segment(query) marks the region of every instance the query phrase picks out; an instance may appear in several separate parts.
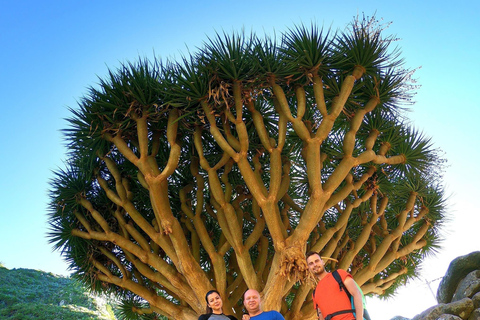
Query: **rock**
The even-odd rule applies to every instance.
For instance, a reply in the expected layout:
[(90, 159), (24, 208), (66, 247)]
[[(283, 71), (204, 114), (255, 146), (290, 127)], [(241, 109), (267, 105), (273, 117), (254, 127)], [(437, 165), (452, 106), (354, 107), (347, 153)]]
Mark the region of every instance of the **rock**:
[[(414, 317), (412, 320), (438, 320), (441, 316), (448, 315), (454, 315), (463, 319), (467, 319), (474, 310), (473, 302), (470, 298), (465, 298), (461, 300), (447, 304), (441, 304), (432, 307), (426, 310), (420, 314)], [(450, 319), (455, 319), (453, 318), (447, 318)], [(445, 317), (441, 319), (446, 319)]]
[(473, 301), (472, 300), (468, 298), (464, 298), (464, 299), (447, 304), (446, 303), (443, 307), (443, 312), (441, 313), (448, 314), (456, 315), (464, 319), (468, 319), (468, 318), (473, 311), (474, 309)]
[(457, 316), (449, 314), (443, 314), (445, 315), (441, 315), (437, 320), (463, 320), (463, 319)]
[(469, 320), (479, 320), (480, 318), (480, 308), (479, 310), (478, 308), (473, 311), (468, 319)]
[(479, 309), (480, 307), (480, 292), (476, 293), (472, 298), (472, 299), (474, 306), (475, 309)]
[(448, 303), (452, 301), (452, 298), (456, 290), (458, 283), (464, 278), (471, 272), (480, 269), (480, 251), (476, 251), (467, 255), (458, 257), (451, 262), (447, 271), (445, 275), (439, 285), (437, 292), (437, 301), (440, 303)]
[(439, 304), (430, 308), (410, 319), (401, 316), (397, 316), (389, 320), (480, 320), (480, 250), (470, 254), (456, 258), (451, 262), (446, 274), (440, 284), (437, 293), (437, 298)]
[[(452, 302), (460, 300), (464, 298), (472, 298), (476, 293), (480, 291), (480, 270), (475, 270), (469, 273), (464, 279), (460, 281), (454, 294), (452, 298)], [(480, 269), (480, 265), (479, 268)]]
[(417, 315), (411, 320), (437, 320), (437, 319), (443, 312), (442, 313), (444, 305), (445, 304), (439, 304), (441, 305), (434, 306), (430, 308), (429, 308), (418, 315)]

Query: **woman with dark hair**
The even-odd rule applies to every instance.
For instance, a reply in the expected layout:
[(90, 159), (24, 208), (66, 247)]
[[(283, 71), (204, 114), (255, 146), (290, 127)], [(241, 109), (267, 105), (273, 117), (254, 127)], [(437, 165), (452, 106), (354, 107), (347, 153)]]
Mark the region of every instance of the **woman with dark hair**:
[(223, 302), (218, 291), (216, 290), (211, 290), (206, 293), (205, 299), (207, 304), (206, 310), (206, 314), (201, 315), (197, 320), (238, 320), (234, 316), (228, 315), (223, 314)]

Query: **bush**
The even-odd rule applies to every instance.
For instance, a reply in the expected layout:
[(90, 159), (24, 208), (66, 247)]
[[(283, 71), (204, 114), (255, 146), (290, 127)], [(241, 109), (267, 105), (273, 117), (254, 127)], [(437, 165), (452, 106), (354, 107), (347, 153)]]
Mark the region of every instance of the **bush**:
[(89, 293), (79, 284), (70, 278), (67, 278), (36, 270), (22, 269), (17, 269), (9, 270), (1, 266), (0, 269), (0, 318), (7, 320), (11, 319), (20, 320), (43, 319), (82, 320), (99, 319), (106, 320), (115, 318), (112, 308), (108, 303), (97, 303), (99, 297)]

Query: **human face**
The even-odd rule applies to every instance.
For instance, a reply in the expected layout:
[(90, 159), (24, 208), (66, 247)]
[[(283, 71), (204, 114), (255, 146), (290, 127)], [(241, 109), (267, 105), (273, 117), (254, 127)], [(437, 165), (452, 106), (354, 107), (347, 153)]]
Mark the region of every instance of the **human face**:
[(223, 302), (221, 298), (218, 293), (214, 292), (213, 292), (207, 296), (208, 305), (211, 309), (212, 307), (213, 313), (220, 314), (222, 313), (222, 310)]
[(307, 258), (307, 264), (309, 269), (316, 277), (320, 277), (325, 271), (324, 266), (324, 262), (319, 255), (315, 254), (313, 254)]
[(245, 292), (244, 297), (244, 305), (247, 311), (251, 317), (257, 315), (261, 313), (260, 304), (261, 303), (260, 296), (259, 292), (255, 290), (251, 289)]

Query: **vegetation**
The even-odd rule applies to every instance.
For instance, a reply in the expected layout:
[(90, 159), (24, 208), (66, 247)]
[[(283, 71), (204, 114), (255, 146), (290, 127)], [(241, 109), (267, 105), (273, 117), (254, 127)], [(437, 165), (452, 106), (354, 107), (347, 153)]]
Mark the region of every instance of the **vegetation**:
[(60, 277), (53, 274), (35, 270), (23, 269), (17, 269), (9, 270), (0, 266), (0, 318), (6, 320), (10, 319), (21, 320), (46, 319), (81, 320), (96, 319), (101, 320), (115, 319), (111, 306), (107, 304), (105, 299), (89, 294), (83, 286), (69, 278)]
[(438, 230), (444, 220), (444, 198), (441, 182), (442, 159), (428, 138), (410, 126), (405, 116), (416, 86), (397, 49), (391, 47), (394, 37), (383, 35), (382, 27), (373, 19), (356, 19), (346, 32), (327, 31), (316, 27), (295, 26), (278, 39), (240, 33), (216, 35), (195, 53), (178, 62), (142, 59), (113, 70), (83, 97), (69, 119), (70, 127), (64, 130), (70, 152), (66, 169), (57, 171), (51, 183), (50, 241), (62, 252), (77, 277), (94, 290), (114, 293), (123, 299), (121, 319), (152, 318), (161, 315), (170, 319), (196, 319), (205, 309), (204, 294), (214, 287), (221, 293), (227, 313), (241, 314), (241, 297), (246, 288), (257, 288), (263, 295), (265, 309), (278, 309), (289, 319), (314, 319), (304, 252), (314, 249), (329, 259), (329, 268), (348, 269), (366, 294), (390, 295), (409, 278), (414, 277), (423, 258), (437, 248)]

